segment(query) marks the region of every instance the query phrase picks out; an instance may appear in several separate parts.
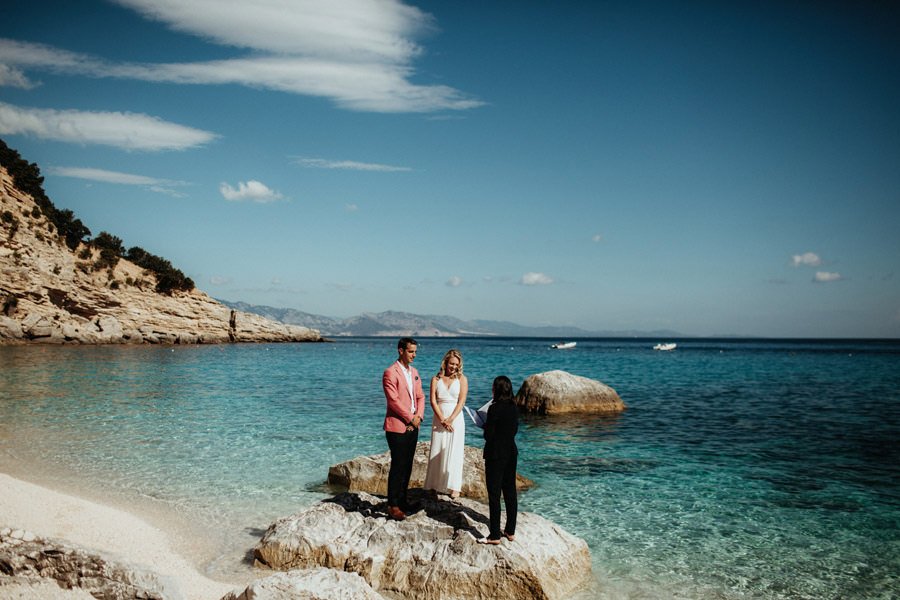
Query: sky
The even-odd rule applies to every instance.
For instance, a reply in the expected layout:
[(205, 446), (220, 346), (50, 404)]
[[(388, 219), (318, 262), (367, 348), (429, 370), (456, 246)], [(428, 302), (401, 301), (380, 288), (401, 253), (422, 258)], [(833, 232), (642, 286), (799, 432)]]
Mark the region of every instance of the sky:
[(4, 0), (0, 17), (0, 137), (43, 171), (47, 194), (59, 208), (69, 208), (96, 234), (104, 231), (168, 259), (214, 298), (289, 308), (339, 318), (389, 310), (606, 331), (667, 329), (698, 336), (835, 337), (900, 337), (900, 3), (880, 1), (611, 2), (401, 2), (394, 0)]

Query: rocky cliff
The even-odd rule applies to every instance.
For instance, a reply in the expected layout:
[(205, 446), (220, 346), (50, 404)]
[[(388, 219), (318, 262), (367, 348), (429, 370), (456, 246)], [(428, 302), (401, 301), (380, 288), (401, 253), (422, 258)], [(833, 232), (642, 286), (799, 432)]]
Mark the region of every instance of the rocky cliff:
[(83, 243), (72, 251), (59, 237), (32, 197), (18, 189), (6, 168), (0, 166), (0, 344), (21, 343), (190, 343), (323, 341), (317, 330), (276, 322), (257, 315), (231, 309), (198, 290), (157, 293), (155, 274), (123, 259), (110, 263), (102, 260), (97, 249)]

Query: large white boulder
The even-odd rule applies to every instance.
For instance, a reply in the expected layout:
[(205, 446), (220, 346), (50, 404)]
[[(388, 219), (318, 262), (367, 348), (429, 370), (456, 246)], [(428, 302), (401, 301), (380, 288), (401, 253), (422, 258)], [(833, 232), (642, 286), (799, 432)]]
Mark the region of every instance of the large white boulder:
[(392, 598), (447, 600), (468, 598), (518, 600), (524, 598), (551, 600), (566, 598), (590, 579), (591, 563), (587, 543), (534, 513), (519, 512), (515, 541), (494, 546), (477, 543), (477, 539), (488, 534), (488, 510), (485, 504), (466, 499), (451, 502), (432, 499), (420, 490), (412, 490), (411, 499), (421, 505), (421, 509), (400, 522), (387, 519), (385, 501), (369, 494), (348, 492), (326, 500), (296, 514), (280, 519), (270, 526), (254, 551), (257, 565), (283, 570), (323, 567), (357, 573), (377, 592)]
[(626, 406), (614, 389), (598, 381), (559, 370), (555, 370), (529, 376), (523, 383), (516, 396), (516, 403), (524, 413), (548, 415), (571, 413), (617, 413), (625, 410)]

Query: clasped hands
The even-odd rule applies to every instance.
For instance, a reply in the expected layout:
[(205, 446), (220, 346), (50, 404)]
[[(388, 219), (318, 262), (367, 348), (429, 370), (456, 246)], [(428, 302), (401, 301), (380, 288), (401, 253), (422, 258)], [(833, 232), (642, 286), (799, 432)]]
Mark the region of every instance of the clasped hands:
[(422, 417), (415, 415), (411, 421), (406, 428), (407, 431), (411, 431), (418, 428), (422, 421)]

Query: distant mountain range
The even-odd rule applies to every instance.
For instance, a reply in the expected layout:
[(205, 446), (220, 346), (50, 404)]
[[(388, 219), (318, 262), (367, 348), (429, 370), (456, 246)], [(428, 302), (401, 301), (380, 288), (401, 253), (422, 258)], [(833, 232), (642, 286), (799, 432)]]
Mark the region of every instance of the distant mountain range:
[(504, 321), (480, 320), (462, 320), (451, 316), (437, 315), (418, 315), (404, 312), (392, 311), (377, 313), (366, 313), (345, 319), (337, 319), (325, 316), (312, 314), (289, 308), (280, 308), (216, 299), (232, 309), (256, 314), (290, 325), (298, 325), (318, 330), (324, 336), (338, 337), (347, 336), (379, 336), (396, 337), (405, 335), (427, 337), (455, 337), (474, 336), (570, 338), (591, 337), (618, 337), (679, 338), (690, 337), (678, 332), (667, 330), (642, 331), (634, 330), (608, 331), (591, 331), (575, 327), (556, 326), (531, 327)]

